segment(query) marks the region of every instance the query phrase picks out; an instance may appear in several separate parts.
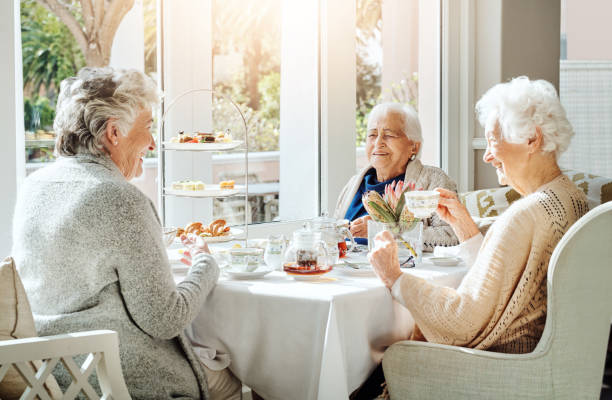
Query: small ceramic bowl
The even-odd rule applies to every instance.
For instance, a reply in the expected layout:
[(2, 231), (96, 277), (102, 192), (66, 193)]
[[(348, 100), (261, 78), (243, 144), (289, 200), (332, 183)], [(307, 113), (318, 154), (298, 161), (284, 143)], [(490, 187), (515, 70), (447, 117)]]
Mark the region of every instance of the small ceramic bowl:
[(427, 218), (433, 214), (437, 208), (440, 195), (438, 191), (409, 191), (404, 194), (406, 203), (406, 205), (416, 218)]

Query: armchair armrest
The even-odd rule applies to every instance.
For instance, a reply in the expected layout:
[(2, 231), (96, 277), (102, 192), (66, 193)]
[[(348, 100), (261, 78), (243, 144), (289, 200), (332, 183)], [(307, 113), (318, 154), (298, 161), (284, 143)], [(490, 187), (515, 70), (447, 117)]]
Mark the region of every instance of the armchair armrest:
[[(69, 398), (70, 393), (76, 395), (82, 389), (87, 395), (93, 390), (87, 381), (88, 376), (92, 373), (95, 367), (103, 394), (110, 395), (115, 399), (131, 399), (122, 375), (118, 348), (118, 336), (116, 332), (108, 330), (97, 330), (42, 337), (37, 337), (0, 341), (0, 381), (11, 366), (17, 368), (34, 390), (40, 390), (42, 383), (57, 363), (62, 362), (71, 373), (74, 379), (73, 383), (65, 393), (65, 397)], [(73, 355), (89, 354), (82, 367), (77, 366), (72, 358)], [(28, 361), (44, 360), (38, 372), (31, 371)]]
[[(383, 370), (390, 394), (392, 399), (401, 399), (412, 398), (419, 399), (464, 398), (468, 399), (481, 398), (511, 399), (522, 398), (551, 398), (546, 385), (542, 385), (542, 374), (552, 374), (545, 358), (545, 353), (540, 351), (526, 354), (506, 354), (425, 342), (404, 341), (393, 344), (383, 355)], [(507, 378), (500, 381), (499, 376), (502, 368), (501, 375)]]

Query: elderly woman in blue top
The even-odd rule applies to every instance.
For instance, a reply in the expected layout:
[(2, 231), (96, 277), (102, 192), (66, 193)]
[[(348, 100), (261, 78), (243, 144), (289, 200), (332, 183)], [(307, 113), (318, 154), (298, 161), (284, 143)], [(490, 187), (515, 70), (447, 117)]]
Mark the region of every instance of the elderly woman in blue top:
[[(210, 369), (199, 360), (184, 333), (218, 280), (219, 270), (215, 260), (202, 248), (194, 249), (190, 272), (182, 282), (175, 285), (162, 236), (160, 222), (152, 202), (128, 180), (143, 173), (143, 156), (156, 147), (151, 133), (152, 107), (158, 100), (156, 85), (149, 77), (134, 70), (113, 71), (109, 68), (85, 68), (75, 77), (62, 81), (55, 122), (57, 162), (28, 176), (20, 191), (14, 217), (14, 245), (12, 253), (32, 307), (38, 333), (42, 336), (95, 329), (110, 329), (118, 332), (122, 371), (131, 396), (135, 399), (169, 399), (240, 398), (241, 384), (225, 367)], [(67, 386), (66, 372), (56, 371), (60, 385)]]
[[(419, 159), (423, 142), (420, 123), (416, 112), (411, 107), (396, 103), (383, 103), (374, 107), (369, 115), (366, 145), (366, 153), (369, 164), (356, 175), (351, 178), (340, 194), (334, 214), (335, 218), (345, 218), (351, 221), (350, 230), (360, 243), (367, 243), (367, 221), (370, 217), (362, 204), (361, 197), (366, 191), (375, 190), (383, 195), (385, 185), (402, 180), (415, 183), (416, 187), (425, 190), (432, 190), (439, 187), (456, 192), (456, 185), (440, 168), (422, 165)], [(457, 245), (458, 241), (451, 227), (435, 214), (424, 221), (423, 242), (425, 251), (433, 251), (434, 246), (448, 246)]]

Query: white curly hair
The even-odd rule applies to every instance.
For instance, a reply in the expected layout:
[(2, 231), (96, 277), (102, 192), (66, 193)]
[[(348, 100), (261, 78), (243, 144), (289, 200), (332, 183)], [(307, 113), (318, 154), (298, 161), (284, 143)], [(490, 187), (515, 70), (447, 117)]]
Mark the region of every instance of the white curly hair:
[[(404, 104), (389, 102), (376, 105), (369, 114), (368, 119), (368, 130), (375, 128), (378, 121), (385, 116), (390, 113), (399, 115), (402, 119), (404, 127), (403, 128), (403, 133), (411, 140), (416, 143), (422, 143), (423, 141), (421, 127), (417, 112), (411, 106)], [(420, 158), (422, 146), (420, 146), (417, 158)]]
[(476, 104), (476, 111), (480, 124), (486, 129), (491, 129), (495, 123), (499, 124), (501, 134), (503, 139), (511, 143), (524, 143), (534, 136), (537, 126), (541, 130), (543, 138), (542, 152), (554, 152), (556, 158), (567, 149), (574, 134), (573, 128), (567, 118), (566, 113), (552, 84), (544, 80), (529, 80), (525, 75), (513, 79), (506, 83), (500, 83), (488, 90)]
[(57, 111), (53, 126), (57, 136), (55, 146), (56, 154), (64, 156), (73, 156), (77, 154), (87, 153), (98, 156), (105, 154), (103, 140), (108, 122), (111, 118), (121, 134), (125, 136), (129, 131), (135, 119), (143, 108), (155, 106), (159, 101), (159, 93), (155, 82), (143, 73), (136, 70), (113, 69), (108, 67), (100, 68), (91, 68), (87, 67), (80, 70), (76, 76), (63, 80), (60, 86), (60, 92), (57, 103)]

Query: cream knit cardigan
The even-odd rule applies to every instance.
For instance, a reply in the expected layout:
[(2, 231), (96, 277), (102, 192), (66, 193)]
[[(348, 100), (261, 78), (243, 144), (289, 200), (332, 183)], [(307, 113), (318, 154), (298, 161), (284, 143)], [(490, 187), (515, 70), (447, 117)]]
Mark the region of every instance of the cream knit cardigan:
[[(431, 166), (424, 166), (418, 159), (408, 163), (405, 174), (404, 180), (408, 182), (414, 182), (417, 188), (421, 188), (424, 190), (432, 190), (437, 187), (448, 189), (456, 192), (456, 185), (441, 169)], [(424, 220), (423, 241), (423, 245), (424, 251), (433, 251), (435, 246), (453, 246), (459, 243), (451, 227), (434, 214), (433, 216)], [(343, 189), (338, 199), (334, 213), (334, 217), (340, 219), (344, 217), (357, 191), (363, 180), (364, 176), (373, 166), (368, 165), (357, 174), (350, 179)]]
[(411, 311), (417, 325), (416, 336), (421, 333), (427, 341), (509, 353), (527, 353), (534, 349), (542, 334), (546, 317), (547, 279), (548, 263), (555, 246), (570, 226), (589, 210), (586, 196), (563, 174), (531, 194), (512, 204), (489, 229), (483, 241), (475, 262), (457, 289), (436, 286), (423, 279), (404, 273), (399, 284), (396, 299)]

